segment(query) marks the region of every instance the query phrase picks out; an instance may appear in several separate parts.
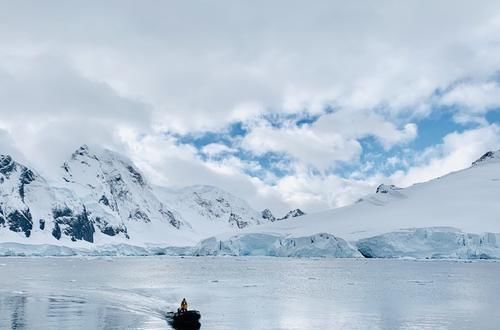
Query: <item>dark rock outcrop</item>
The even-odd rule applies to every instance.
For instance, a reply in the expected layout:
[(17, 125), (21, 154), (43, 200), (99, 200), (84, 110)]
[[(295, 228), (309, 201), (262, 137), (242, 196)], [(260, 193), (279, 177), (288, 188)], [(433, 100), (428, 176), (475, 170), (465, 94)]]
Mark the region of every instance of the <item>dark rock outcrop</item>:
[(29, 237), (33, 228), (32, 216), (28, 208), (27, 210), (16, 210), (10, 213), (6, 216), (7, 224), (10, 230), (16, 232), (23, 232), (27, 238)]
[(25, 194), (25, 186), (29, 184), (35, 180), (35, 176), (33, 172), (29, 169), (25, 167), (23, 167), (19, 178), (19, 194), (23, 202), (24, 202)]
[(142, 186), (145, 186), (145, 182), (141, 174), (133, 167), (129, 165), (127, 168), (131, 175), (134, 181)]
[(403, 189), (398, 187), (394, 185), (391, 185), (381, 184), (377, 187), (376, 192), (377, 193), (386, 194), (392, 192), (390, 191), (395, 191)]
[(234, 224), (240, 229), (244, 228), (248, 226), (248, 222), (244, 221), (241, 216), (238, 215), (234, 213), (231, 213), (229, 219), (229, 223)]
[(480, 164), (485, 163), (489, 161), (494, 160), (500, 161), (500, 149), (499, 151), (493, 152), (494, 151), (489, 151), (484, 154), (477, 160), (472, 163), (472, 166), (476, 166)]
[(275, 216), (272, 213), (270, 209), (266, 209), (264, 210), (263, 210), (261, 214), (262, 214), (262, 218), (269, 221), (273, 222), (277, 220)]
[(285, 220), (291, 218), (299, 217), (305, 215), (305, 211), (304, 213), (301, 209), (295, 209), (290, 211), (283, 217), (276, 220)]
[(127, 231), (127, 227), (125, 225), (121, 224), (117, 226), (114, 226), (110, 224), (104, 219), (98, 217), (95, 219), (95, 223), (99, 230), (103, 233), (109, 236), (114, 236), (118, 235), (122, 233), (127, 238), (129, 238)]
[(52, 231), (52, 236), (58, 240), (61, 238), (61, 230), (59, 225), (56, 221), (54, 224), (54, 227)]
[(178, 229), (181, 227), (181, 221), (177, 219), (177, 218), (172, 212), (168, 210), (164, 210), (162, 207), (160, 210), (160, 212), (164, 217), (168, 219), (169, 223), (173, 226)]
[(88, 242), (93, 242), (94, 240), (93, 236), (95, 231), (93, 224), (84, 206), (82, 213), (74, 214), (72, 210), (67, 207), (62, 208), (57, 208), (53, 209), (53, 213), (55, 224), (58, 225), (59, 229), (54, 228), (53, 232), (53, 236), (59, 239), (61, 234), (61, 226), (62, 228), (62, 233), (71, 238), (72, 241), (80, 240), (84, 240)]
[(4, 176), (8, 178), (12, 172), (16, 169), (16, 164), (11, 157), (12, 156), (6, 155), (0, 155), (0, 173), (4, 175)]

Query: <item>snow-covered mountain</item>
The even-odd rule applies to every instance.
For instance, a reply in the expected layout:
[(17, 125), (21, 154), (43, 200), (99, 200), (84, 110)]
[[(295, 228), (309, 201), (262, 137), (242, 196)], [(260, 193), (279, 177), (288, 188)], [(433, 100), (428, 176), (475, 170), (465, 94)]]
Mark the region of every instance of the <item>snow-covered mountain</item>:
[(116, 153), (105, 149), (91, 152), (87, 146), (83, 146), (72, 154), (71, 159), (63, 164), (63, 171), (62, 178), (64, 182), (63, 186), (75, 193), (78, 198), (85, 204), (91, 206), (95, 214), (99, 213), (105, 219), (113, 219), (115, 224), (122, 226), (127, 222), (140, 222), (149, 223), (154, 221), (167, 222), (178, 230), (183, 223), (158, 200), (153, 191), (140, 172), (131, 161)]
[(180, 228), (182, 223), (171, 211), (167, 209), (157, 200), (137, 169), (128, 161), (109, 151), (90, 152), (87, 146), (83, 146), (77, 150), (63, 166), (61, 179), (50, 183), (33, 170), (17, 162), (7, 155), (1, 156), (0, 185), (1, 196), (0, 201), (1, 218), (0, 223), (0, 241), (66, 244), (72, 241), (100, 242), (128, 241), (131, 237), (128, 231), (130, 226), (145, 227), (163, 229), (164, 235), (170, 235)]
[(73, 245), (84, 242), (103, 244), (130, 244), (143, 245), (147, 243), (177, 245), (192, 245), (204, 237), (229, 230), (237, 230), (267, 222), (244, 201), (216, 187), (204, 186), (193, 186), (176, 191), (150, 185), (137, 167), (127, 158), (110, 150), (84, 145), (75, 151), (61, 167), (60, 176), (49, 182), (34, 170), (17, 162), (7, 155), (0, 156), (0, 242), (35, 243)]
[(150, 184), (130, 160), (114, 152), (99, 148), (83, 146), (71, 155), (61, 168), (61, 174), (56, 180), (48, 181), (33, 169), (16, 161), (7, 155), (0, 156), (0, 255), (27, 254), (128, 254), (261, 255), (284, 256), (454, 258), (500, 258), (500, 151), (486, 153), (468, 168), (433, 180), (406, 188), (382, 184), (371, 194), (360, 199), (352, 205), (316, 214), (306, 214), (297, 208), (279, 219), (268, 209), (258, 213), (244, 201), (219, 188), (208, 186), (194, 186), (175, 190)]
[(155, 189), (158, 196), (180, 214), (181, 218), (188, 222), (193, 231), (198, 234), (203, 236), (215, 232), (219, 233), (231, 230), (236, 230), (258, 225), (269, 221), (261, 217), (259, 213), (253, 209), (243, 200), (219, 188), (213, 186), (197, 185), (176, 190), (163, 187), (156, 187)]
[[(500, 151), (487, 153), (466, 169), (423, 183), (402, 189), (392, 185), (380, 185), (375, 193), (361, 199), (353, 205), (315, 214), (305, 215), (292, 221), (277, 221), (257, 227), (246, 229), (236, 234), (230, 233), (207, 239), (199, 244), (196, 250), (196, 254), (273, 255), (329, 256), (353, 256), (356, 251), (365, 257), (472, 258), (500, 258)], [(283, 249), (286, 245), (294, 248)]]

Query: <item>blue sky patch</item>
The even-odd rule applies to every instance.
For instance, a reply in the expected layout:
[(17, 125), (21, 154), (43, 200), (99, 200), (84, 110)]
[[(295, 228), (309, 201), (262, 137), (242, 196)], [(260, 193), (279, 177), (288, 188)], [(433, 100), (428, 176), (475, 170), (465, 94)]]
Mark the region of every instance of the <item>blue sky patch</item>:
[[(368, 177), (378, 173), (388, 176), (399, 170), (405, 170), (414, 164), (414, 156), (428, 148), (442, 143), (445, 136), (453, 132), (461, 132), (478, 127), (477, 123), (458, 124), (453, 118), (458, 109), (451, 107), (435, 107), (430, 115), (414, 122), (418, 125), (418, 136), (412, 141), (406, 144), (396, 145), (389, 149), (385, 149), (374, 136), (367, 136), (358, 140), (363, 149), (358, 160), (351, 162), (338, 162), (334, 164), (323, 174), (334, 174), (344, 178), (349, 178), (353, 176)], [(232, 156), (250, 164), (258, 164), (259, 166), (250, 166), (244, 171), (250, 175), (263, 179), (268, 178), (270, 174), (278, 178), (293, 174), (294, 170), (293, 159), (285, 153), (268, 152), (259, 156), (239, 147), (239, 141), (248, 134), (251, 128), (242, 122), (236, 122), (227, 126), (223, 131), (207, 132), (177, 136), (177, 142), (194, 146), (203, 160), (223, 161), (227, 157)], [(304, 113), (294, 114), (273, 113), (264, 115), (261, 119), (267, 121), (272, 127), (277, 128), (293, 125), (300, 127), (304, 125), (313, 125), (322, 115)], [(223, 144), (232, 150), (228, 153), (221, 153), (217, 155), (205, 155), (202, 148), (212, 143)], [(491, 111), (486, 116), (486, 120), (490, 123), (500, 123), (500, 111)], [(323, 114), (332, 112), (333, 108), (327, 108)], [(318, 170), (311, 168), (313, 172)]]

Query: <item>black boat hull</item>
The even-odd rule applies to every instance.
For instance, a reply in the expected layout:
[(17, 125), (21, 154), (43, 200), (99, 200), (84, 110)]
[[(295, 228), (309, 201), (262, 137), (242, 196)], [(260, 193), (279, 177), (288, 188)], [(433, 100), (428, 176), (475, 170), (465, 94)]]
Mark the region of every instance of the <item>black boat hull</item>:
[(194, 311), (179, 312), (171, 314), (171, 318), (169, 321), (170, 325), (175, 329), (180, 330), (197, 330), (201, 328), (201, 325), (199, 321), (202, 315), (197, 311), (192, 310)]

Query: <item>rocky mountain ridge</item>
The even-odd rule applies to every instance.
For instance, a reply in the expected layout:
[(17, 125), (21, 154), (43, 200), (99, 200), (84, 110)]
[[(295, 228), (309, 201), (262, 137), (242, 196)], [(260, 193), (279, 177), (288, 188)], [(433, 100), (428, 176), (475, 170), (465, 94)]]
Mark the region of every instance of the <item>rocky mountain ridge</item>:
[(146, 242), (167, 243), (192, 237), (192, 243), (205, 235), (230, 230), (237, 230), (265, 223), (271, 220), (262, 217), (260, 213), (252, 209), (246, 202), (223, 190), (212, 186), (196, 186), (175, 190), (152, 186), (137, 167), (127, 158), (110, 150), (82, 145), (62, 165), (57, 180), (49, 182), (34, 170), (16, 161), (9, 155), (0, 155), (0, 240), (5, 241), (11, 239), (18, 241), (20, 236), (33, 241), (51, 244), (82, 241), (93, 243), (97, 240), (101, 243)]
[(304, 212), (300, 209), (295, 209), (290, 211), (284, 216), (280, 218), (275, 217), (270, 209), (264, 209), (261, 213), (261, 217), (271, 222), (285, 220), (290, 218), (294, 218), (302, 216), (306, 214), (305, 212)]

